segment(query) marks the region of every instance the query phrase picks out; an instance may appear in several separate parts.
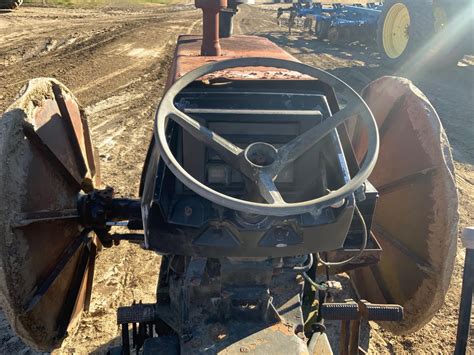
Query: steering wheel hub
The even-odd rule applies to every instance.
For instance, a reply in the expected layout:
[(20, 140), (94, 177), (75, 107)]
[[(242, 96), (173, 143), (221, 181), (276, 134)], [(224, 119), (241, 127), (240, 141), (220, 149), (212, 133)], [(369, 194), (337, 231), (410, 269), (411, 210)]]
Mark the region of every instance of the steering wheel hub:
[(275, 162), (278, 156), (278, 152), (276, 148), (270, 144), (262, 142), (257, 142), (251, 144), (245, 149), (244, 154), (246, 160), (252, 167), (259, 168), (263, 168), (272, 166)]

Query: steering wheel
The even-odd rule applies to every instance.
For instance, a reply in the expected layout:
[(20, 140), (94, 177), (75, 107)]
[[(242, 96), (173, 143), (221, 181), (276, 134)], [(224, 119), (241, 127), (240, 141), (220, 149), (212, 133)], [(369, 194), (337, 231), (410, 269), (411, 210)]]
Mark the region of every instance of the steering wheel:
[[(361, 97), (348, 85), (336, 77), (322, 70), (297, 62), (271, 58), (240, 58), (215, 62), (202, 66), (188, 73), (175, 82), (163, 97), (155, 117), (154, 133), (161, 158), (176, 177), (185, 185), (199, 195), (219, 205), (246, 213), (275, 216), (288, 216), (312, 212), (336, 204), (356, 191), (368, 178), (376, 163), (379, 147), (379, 138), (377, 126), (371, 111)], [(175, 107), (174, 99), (187, 85), (204, 76), (217, 71), (241, 67), (270, 67), (295, 71), (318, 79), (328, 84), (345, 97), (347, 105), (341, 110), (279, 148), (263, 142), (255, 142), (242, 149), (198, 122)], [(368, 150), (364, 161), (357, 174), (343, 186), (319, 198), (295, 203), (285, 203), (275, 184), (275, 180), (284, 167), (297, 159), (338, 126), (357, 113), (368, 129)], [(260, 194), (267, 203), (253, 202), (232, 197), (214, 190), (197, 180), (184, 169), (172, 154), (167, 141), (165, 128), (168, 119), (172, 119), (195, 138), (214, 150), (224, 161), (254, 183)]]

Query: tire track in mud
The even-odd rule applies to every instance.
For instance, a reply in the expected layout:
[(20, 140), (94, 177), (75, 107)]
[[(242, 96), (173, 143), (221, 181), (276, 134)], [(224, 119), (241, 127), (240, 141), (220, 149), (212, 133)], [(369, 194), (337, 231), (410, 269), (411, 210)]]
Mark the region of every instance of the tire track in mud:
[[(150, 27), (158, 27), (164, 29), (177, 23), (188, 21), (196, 17), (197, 11), (185, 10), (180, 13), (179, 19), (173, 19), (169, 13), (162, 11), (144, 18), (139, 16), (135, 19), (133, 14), (112, 21), (104, 28), (96, 28), (94, 22), (84, 25), (78, 34), (77, 24), (73, 23), (71, 28), (64, 26), (60, 31), (53, 29), (49, 30), (47, 38), (36, 39), (35, 32), (31, 32), (29, 37), (23, 38), (21, 43), (9, 44), (9, 41), (0, 39), (0, 46), (5, 43), (22, 58), (15, 63), (1, 65), (2, 61), (7, 61), (8, 53), (0, 52), (0, 87), (3, 91), (0, 95), (0, 108), (12, 100), (13, 89), (22, 85), (32, 77), (42, 76), (46, 73), (61, 80), (71, 87), (75, 87), (69, 83), (81, 77), (80, 69), (82, 64), (96, 58), (100, 60), (104, 58), (102, 50), (117, 43), (123, 42), (124, 37), (130, 36), (142, 30), (145, 34)], [(156, 41), (161, 42), (175, 33), (162, 32), (158, 34)], [(52, 41), (61, 44), (47, 51), (42, 50)], [(146, 42), (151, 42), (151, 38), (144, 38)], [(54, 25), (46, 21), (46, 25)], [(74, 74), (68, 75), (71, 70)], [(17, 70), (20, 65), (22, 70)], [(32, 43), (34, 48), (29, 47)], [(169, 12), (175, 15), (174, 11)]]
[[(116, 193), (121, 196), (138, 197), (138, 188), (141, 170), (152, 131), (153, 115), (163, 91), (171, 61), (177, 35), (191, 31), (201, 21), (198, 11), (185, 11), (176, 19), (162, 17), (144, 20), (121, 19), (125, 23), (115, 24), (113, 29), (84, 40), (68, 48), (54, 51), (45, 56), (38, 57), (39, 63), (16, 64), (9, 67), (11, 77), (18, 80), (14, 83), (7, 83), (4, 73), (0, 74), (0, 88), (9, 85), (3, 100), (7, 101), (19, 88), (21, 80), (45, 74), (57, 77), (75, 92), (80, 101), (85, 103), (93, 140), (100, 149), (102, 180), (116, 189)], [(105, 352), (108, 347), (117, 342), (118, 330), (116, 323), (116, 309), (120, 306), (129, 304), (134, 300), (148, 302), (154, 301), (160, 257), (153, 253), (141, 250), (138, 246), (126, 243), (119, 246), (105, 250), (97, 258), (96, 275), (90, 313), (84, 315), (77, 330), (66, 339), (57, 353), (70, 353)], [(4, 318), (0, 313), (0, 339), (6, 339), (0, 343), (0, 353), (31, 352), (12, 332)]]
[[(101, 165), (107, 184), (115, 187), (118, 195), (137, 198), (139, 179), (152, 129), (154, 111), (164, 88), (163, 84), (171, 63), (173, 44), (163, 48), (163, 53), (168, 53), (150, 71), (137, 80), (117, 91), (112, 97), (89, 106), (85, 108), (90, 120), (94, 122), (92, 129), (93, 138), (99, 148)], [(123, 243), (118, 247), (104, 250), (97, 259), (97, 278), (94, 287), (90, 313), (85, 314), (77, 330), (67, 338), (58, 352), (93, 352), (104, 353), (110, 346), (118, 345), (120, 332), (116, 324), (116, 311), (118, 307), (130, 304), (134, 301), (154, 302), (155, 298), (156, 283), (161, 257), (148, 251), (141, 250), (137, 245)]]

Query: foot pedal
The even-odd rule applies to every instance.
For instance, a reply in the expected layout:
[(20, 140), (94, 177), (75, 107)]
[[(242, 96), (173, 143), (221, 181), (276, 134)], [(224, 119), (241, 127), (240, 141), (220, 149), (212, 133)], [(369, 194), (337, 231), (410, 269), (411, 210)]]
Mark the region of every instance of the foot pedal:
[[(124, 307), (119, 307), (117, 314), (117, 323), (122, 327), (122, 348), (121, 353), (124, 355), (130, 355), (130, 344), (135, 349), (137, 354), (143, 346), (146, 339), (154, 337), (154, 322), (156, 319), (156, 315), (155, 304), (141, 304), (143, 303), (135, 304), (135, 302), (132, 306)], [(132, 344), (130, 341), (130, 332), (129, 325), (132, 324)]]
[(136, 323), (145, 323), (154, 322), (156, 319), (156, 304), (144, 304), (140, 303), (138, 304), (134, 304), (131, 306), (119, 307), (117, 313), (117, 324)]
[(346, 302), (344, 303), (326, 303), (321, 306), (321, 314), (324, 319), (331, 320), (355, 320), (360, 318), (359, 309), (358, 304), (354, 302)]
[(373, 321), (393, 321), (395, 322), (403, 320), (403, 307), (399, 305), (393, 304), (376, 304), (370, 303), (366, 301), (360, 301), (359, 304), (359, 310), (363, 318)]
[(323, 318), (329, 320), (355, 320), (362, 319), (382, 321), (401, 321), (403, 318), (403, 306), (392, 304), (375, 304), (362, 300), (357, 303), (351, 300), (351, 301), (343, 303), (326, 303), (321, 306), (321, 313)]

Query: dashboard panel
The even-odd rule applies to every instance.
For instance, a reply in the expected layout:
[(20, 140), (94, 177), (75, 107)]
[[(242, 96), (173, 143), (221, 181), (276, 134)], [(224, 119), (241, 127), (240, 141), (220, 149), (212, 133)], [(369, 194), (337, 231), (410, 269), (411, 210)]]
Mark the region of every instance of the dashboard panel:
[[(313, 127), (329, 116), (330, 112), (326, 97), (317, 91), (313, 92), (301, 87), (290, 90), (284, 86), (285, 92), (275, 90), (278, 86), (266, 81), (260, 82), (267, 87), (246, 85), (242, 87), (238, 85), (217, 85), (211, 90), (203, 84), (203, 88), (195, 87), (187, 88), (177, 97), (175, 104), (178, 108), (215, 132), (243, 149), (253, 142), (263, 142), (271, 144), (277, 148)], [(240, 173), (222, 161), (214, 151), (208, 148), (186, 132), (181, 132), (180, 157), (185, 169), (197, 179), (216, 190), (245, 199), (246, 191), (244, 181)], [(322, 195), (321, 186), (319, 173), (321, 150), (324, 144), (320, 142), (281, 172), (276, 181), (277, 186), (287, 202), (294, 202)], [(177, 186), (184, 193), (188, 192), (184, 186)]]
[[(160, 157), (152, 138), (145, 172), (149, 183), (144, 185), (142, 201), (145, 235), (145, 247), (164, 254), (169, 253), (192, 256), (217, 257), (272, 257), (299, 255), (310, 252), (334, 250), (342, 246), (352, 221), (354, 208), (354, 195), (349, 195), (341, 206), (328, 206), (310, 213), (281, 217), (247, 214), (220, 206), (186, 188), (172, 173)], [(277, 147), (331, 116), (330, 108), (337, 111), (339, 107), (332, 88), (316, 80), (238, 80), (222, 82), (196, 81), (183, 90), (175, 99), (176, 107), (231, 141), (243, 147), (256, 141), (269, 143)], [(342, 186), (350, 177), (346, 156), (351, 157), (350, 143), (341, 144), (341, 140), (347, 139), (334, 130), (293, 163), (276, 183), (286, 202), (297, 202), (319, 197)], [(170, 120), (167, 127), (167, 135), (171, 151), (186, 170), (203, 183), (226, 194), (254, 201), (261, 196), (246, 194), (250, 184), (246, 184), (239, 175), (230, 170), (215, 153), (189, 135), (177, 124)]]

